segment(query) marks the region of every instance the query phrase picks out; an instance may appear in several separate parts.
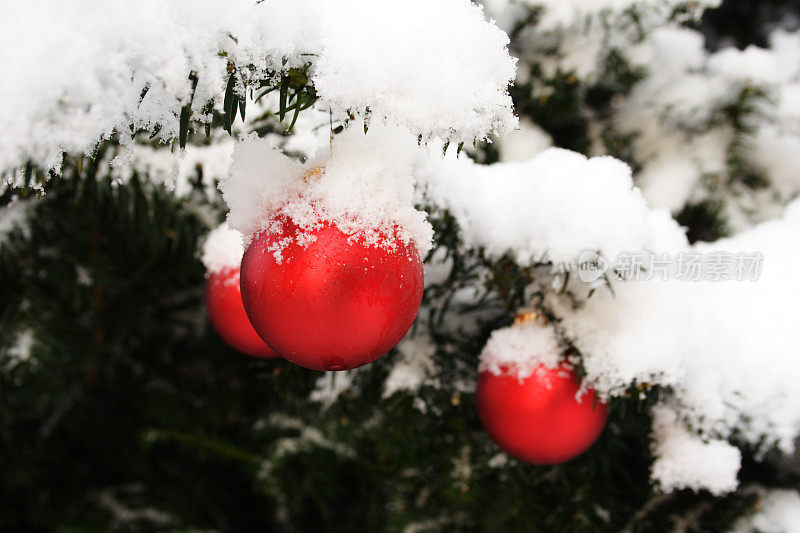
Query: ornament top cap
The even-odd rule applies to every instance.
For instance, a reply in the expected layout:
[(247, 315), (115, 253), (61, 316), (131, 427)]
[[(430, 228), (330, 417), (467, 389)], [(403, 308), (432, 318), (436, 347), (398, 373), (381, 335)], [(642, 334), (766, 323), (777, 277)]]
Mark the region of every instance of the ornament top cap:
[(310, 183), (314, 181), (317, 181), (323, 177), (325, 173), (325, 169), (322, 165), (313, 167), (306, 171), (303, 177), (303, 182)]
[(517, 313), (514, 319), (514, 325), (538, 323), (545, 325), (549, 322), (544, 314), (538, 312), (530, 308), (520, 308)]

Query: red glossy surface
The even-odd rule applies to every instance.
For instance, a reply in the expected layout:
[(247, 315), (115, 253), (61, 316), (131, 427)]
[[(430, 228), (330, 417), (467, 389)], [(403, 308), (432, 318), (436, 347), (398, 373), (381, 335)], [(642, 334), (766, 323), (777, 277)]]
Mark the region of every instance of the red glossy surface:
[(278, 356), (273, 350), (259, 337), (250, 322), (245, 312), (240, 291), (239, 274), (239, 269), (228, 269), (219, 273), (213, 274), (209, 277), (206, 283), (206, 302), (209, 318), (214, 328), (219, 334), (230, 346), (238, 351), (251, 356), (265, 358)]
[(590, 389), (582, 395), (579, 402), (575, 396), (580, 386), (571, 372), (565, 369), (549, 369), (541, 367), (521, 383), (516, 376), (507, 374), (496, 375), (486, 371), (480, 373), (477, 386), (477, 405), (480, 418), (487, 433), (498, 445), (511, 455), (521, 460), (536, 464), (554, 464), (567, 461), (581, 454), (595, 442), (602, 432), (607, 420), (607, 410), (604, 403), (595, 401), (595, 392)]
[(327, 225), (311, 232), (315, 240), (305, 247), (298, 245), (295, 238), (282, 249), (282, 260), (278, 262), (271, 248), (284, 238), (297, 236), (297, 227), (286, 221), (283, 232), (263, 235), (253, 240), (243, 256), (241, 281), (244, 306), (256, 330), (281, 356), (298, 365), (317, 370), (343, 370), (365, 365), (382, 356), (400, 341), (413, 323), (421, 302), (423, 287), (423, 266), (414, 244), (405, 246), (399, 240), (395, 251), (366, 245), (357, 240), (349, 241), (347, 236), (334, 226)]

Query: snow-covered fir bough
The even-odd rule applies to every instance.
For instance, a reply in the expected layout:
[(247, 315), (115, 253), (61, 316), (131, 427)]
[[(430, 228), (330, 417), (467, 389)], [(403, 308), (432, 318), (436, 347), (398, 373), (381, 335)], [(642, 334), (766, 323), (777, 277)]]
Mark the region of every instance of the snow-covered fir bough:
[[(800, 338), (797, 334), (800, 250), (800, 32), (771, 22), (754, 29), (764, 37), (737, 49), (697, 29), (699, 17), (734, 1), (592, 0), (234, 1), (108, 3), (89, 1), (11, 3), (0, 8), (0, 44), (7, 51), (0, 78), (0, 444), (9, 472), (4, 478), (0, 528), (320, 529), (459, 530), (788, 530), (800, 522), (799, 469), (793, 448), (800, 432)], [(245, 247), (268, 234), (267, 260), (286, 269), (299, 250), (311, 250), (330, 226), (351, 245), (424, 258), (425, 280), (417, 320), (397, 346), (368, 366), (322, 375), (277, 359), (248, 359), (229, 348), (208, 325), (203, 302), (204, 277), (236, 270)], [(604, 409), (576, 458), (554, 466), (528, 465), (492, 442), (481, 427), (475, 393), (479, 372), (522, 384), (547, 372), (575, 381), (574, 409)], [(315, 338), (319, 318), (299, 315), (289, 326), (303, 341)], [(366, 327), (365, 322), (336, 325), (343, 339)]]

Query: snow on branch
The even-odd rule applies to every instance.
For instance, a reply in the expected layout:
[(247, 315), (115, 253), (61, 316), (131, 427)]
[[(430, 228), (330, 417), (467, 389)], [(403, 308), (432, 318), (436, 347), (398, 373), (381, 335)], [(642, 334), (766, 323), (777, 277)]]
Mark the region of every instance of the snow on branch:
[(775, 445), (788, 452), (800, 430), (800, 390), (797, 386), (797, 377), (800, 373), (800, 337), (797, 333), (797, 302), (800, 298), (800, 277), (796, 274), (800, 260), (800, 202), (794, 201), (782, 219), (762, 224), (736, 237), (686, 248), (686, 252), (726, 258), (741, 252), (755, 252), (763, 257), (756, 280), (683, 281), (678, 279), (618, 282), (614, 284), (614, 294), (601, 290), (576, 311), (566, 304), (557, 309), (563, 318), (561, 324), (582, 354), (587, 374), (601, 393), (613, 395), (622, 394), (630, 383), (662, 384), (671, 387), (680, 417), (696, 429), (722, 438), (732, 437), (764, 449)]
[[(796, 327), (800, 285), (797, 267), (800, 262), (800, 199), (790, 204), (782, 218), (762, 224), (731, 238), (690, 246), (683, 231), (665, 211), (649, 209), (632, 183), (628, 166), (609, 157), (591, 159), (563, 150), (551, 149), (527, 162), (483, 166), (452, 158), (430, 161), (421, 173), (420, 181), (429, 202), (447, 209), (456, 218), (464, 245), (494, 258), (510, 252), (522, 267), (537, 259), (570, 265), (585, 251), (602, 254), (613, 291), (602, 287), (587, 298), (594, 285), (572, 275), (567, 295), (548, 294), (546, 304), (557, 317), (557, 331), (580, 351), (587, 381), (604, 397), (625, 395), (633, 385), (665, 387), (672, 421), (656, 420), (653, 477), (666, 490), (687, 487), (720, 493), (735, 489), (740, 455), (728, 440), (765, 451), (774, 446), (789, 452), (800, 431), (800, 359), (800, 338)], [(541, 338), (524, 338), (514, 329), (497, 331), (487, 345), (486, 364), (499, 357), (506, 364), (525, 357), (553, 358), (555, 340), (543, 344)], [(635, 253), (671, 261), (670, 274), (662, 277), (649, 262), (641, 265), (642, 280), (617, 279), (622, 258)], [(713, 277), (714, 271), (741, 254), (760, 258), (755, 270), (742, 278)], [(699, 281), (678, 278), (675, 268), (685, 268), (692, 257), (706, 257)], [(686, 451), (718, 458), (704, 470), (681, 466)]]
[(433, 158), (420, 173), (420, 184), (429, 200), (435, 205), (448, 209), (458, 222), (465, 246), (482, 249), (489, 257), (497, 258), (510, 253), (522, 266), (541, 261), (574, 263), (582, 251), (589, 249), (611, 256), (623, 250), (642, 249), (651, 244), (650, 213), (638, 190), (633, 185), (630, 168), (622, 162), (610, 157), (587, 158), (575, 152), (554, 148), (546, 151), (526, 162), (479, 165), (466, 158), (449, 157), (442, 161)]
[(678, 489), (708, 489), (712, 494), (720, 495), (736, 489), (738, 485), (737, 474), (739, 470), (741, 458), (741, 451), (724, 440), (716, 439), (705, 440), (689, 431), (681, 422), (674, 411), (664, 406), (659, 406), (654, 409), (654, 440), (653, 451), (656, 459), (652, 466), (651, 476), (666, 493)]
[[(622, 102), (612, 122), (620, 134), (632, 136), (633, 159), (641, 166), (638, 182), (649, 204), (677, 211), (687, 203), (711, 199), (725, 207), (725, 217), (733, 228), (740, 229), (776, 215), (774, 205), (783, 205), (800, 192), (800, 134), (797, 127), (800, 108), (800, 32), (774, 31), (769, 38), (769, 47), (762, 48), (752, 45), (743, 50), (727, 47), (714, 52), (708, 52), (701, 32), (668, 24), (657, 29), (626, 52), (633, 64), (649, 70), (649, 74), (637, 84)], [(721, 181), (731, 183), (725, 187), (714, 186)], [(759, 187), (747, 186), (755, 180)]]
[(778, 533), (794, 531), (800, 523), (800, 495), (797, 490), (787, 489), (766, 489), (758, 487), (760, 495), (758, 503), (750, 515), (742, 518), (736, 522), (731, 530), (732, 533), (748, 533), (754, 531), (769, 533)]
[(212, 120), (208, 104), (213, 98), (218, 111), (233, 70), (242, 74), (234, 90), (243, 98), (242, 81), (272, 83), (291, 68), (306, 69), (319, 98), (318, 105), (338, 111), (366, 112), (427, 137), (437, 136), (459, 142), (513, 129), (516, 123), (507, 89), (515, 74), (515, 61), (507, 52), (508, 37), (484, 16), (481, 8), (466, 0), (417, 0), (361, 2), (357, 0), (232, 0), (225, 2), (210, 0), (143, 1), (116, 3), (86, 0), (77, 4), (51, 0), (39, 2), (15, 2), (4, 6), (0, 22), (0, 43), (5, 57), (0, 78), (0, 101), (26, 104), (0, 107), (0, 170), (7, 172), (29, 160), (44, 168), (59, 168), (63, 153), (90, 152), (99, 141), (118, 133), (122, 141), (134, 131), (148, 130), (164, 143), (177, 139), (181, 109), (190, 104), (192, 119), (202, 123)]
[[(701, 0), (692, 2), (685, 0), (595, 0), (591, 1), (581, 0), (518, 0), (517, 3), (542, 10), (542, 14), (537, 20), (537, 27), (546, 30), (583, 23), (587, 17), (602, 15), (609, 17), (640, 11), (652, 18), (654, 13), (660, 14), (662, 18), (668, 14), (679, 9), (685, 9), (694, 15), (708, 7), (717, 7), (721, 0)], [(486, 0), (490, 6), (503, 6), (507, 9), (504, 4), (513, 3), (513, 0)]]
[[(800, 200), (789, 205), (783, 218), (765, 223), (732, 238), (683, 247), (682, 256), (670, 255), (678, 264), (697, 254), (722, 261), (746, 252), (761, 256), (760, 269), (747, 279), (688, 281), (673, 278), (615, 282), (613, 293), (601, 290), (576, 310), (570, 302), (552, 299), (567, 336), (581, 352), (588, 379), (602, 395), (621, 395), (633, 384), (668, 386), (670, 406), (686, 429), (655, 432), (658, 459), (652, 476), (666, 487), (706, 488), (718, 492), (733, 489), (721, 466), (700, 479), (698, 469), (685, 480), (675, 476), (687, 471), (679, 464), (686, 459), (674, 450), (687, 448), (710, 451), (709, 445), (718, 449), (720, 461), (725, 439), (744, 444), (764, 452), (774, 446), (789, 453), (800, 430), (800, 388), (796, 385), (800, 369), (800, 336), (797, 332), (797, 302), (800, 298), (800, 277), (796, 274), (800, 259)], [(675, 437), (676, 432), (689, 434), (689, 430), (708, 439), (708, 444), (687, 442), (689, 437)], [(709, 260), (704, 268), (713, 268), (714, 262)]]
[[(672, 21), (697, 20), (705, 9), (718, 6), (721, 0), (482, 0), (489, 15), (496, 19), (503, 29), (514, 35), (515, 52), (519, 53), (520, 64), (517, 81), (523, 84), (533, 81), (534, 97), (549, 95), (547, 82), (539, 78), (556, 78), (565, 73), (587, 81), (598, 81), (602, 76), (610, 56), (619, 53), (624, 55), (641, 41), (641, 37)], [(539, 74), (530, 75), (531, 65), (537, 65)]]

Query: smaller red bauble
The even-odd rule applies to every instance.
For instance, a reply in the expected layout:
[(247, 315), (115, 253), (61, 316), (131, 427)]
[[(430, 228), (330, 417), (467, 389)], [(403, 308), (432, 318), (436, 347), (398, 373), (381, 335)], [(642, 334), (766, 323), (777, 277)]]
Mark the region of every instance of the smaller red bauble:
[(498, 445), (512, 456), (526, 462), (543, 465), (565, 462), (585, 452), (599, 437), (607, 421), (607, 409), (604, 403), (596, 400), (596, 392), (590, 388), (577, 401), (576, 396), (580, 386), (572, 371), (565, 367), (549, 368), (541, 365), (529, 376), (521, 381), (515, 374), (507, 372), (496, 375), (488, 371), (480, 372), (476, 391), (478, 413), (485, 430)]
[(240, 272), (238, 268), (229, 268), (220, 272), (211, 274), (208, 278), (206, 285), (206, 303), (209, 317), (214, 328), (225, 341), (233, 348), (240, 352), (254, 357), (267, 358), (278, 356), (258, 335), (251, 324), (245, 312), (240, 291)]
[(242, 258), (241, 275), (242, 294), (245, 308), (256, 332), (287, 360), (304, 367), (316, 370), (345, 370), (365, 365), (384, 355), (399, 342), (412, 325), (420, 306), (423, 288), (423, 268), (419, 254), (413, 243), (404, 244), (396, 235), (386, 237), (395, 241), (395, 248), (365, 244), (361, 238), (348, 236), (334, 225), (322, 224), (316, 229), (305, 231), (286, 219), (280, 231), (262, 234), (251, 242)]

